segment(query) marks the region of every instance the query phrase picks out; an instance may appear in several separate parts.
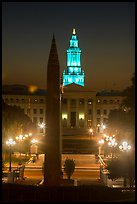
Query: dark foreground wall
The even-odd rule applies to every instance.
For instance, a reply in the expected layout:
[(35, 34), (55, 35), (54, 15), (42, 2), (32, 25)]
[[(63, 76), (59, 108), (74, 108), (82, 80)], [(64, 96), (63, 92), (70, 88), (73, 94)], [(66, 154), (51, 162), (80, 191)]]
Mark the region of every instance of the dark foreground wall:
[(126, 202), (126, 201), (130, 202), (134, 202), (135, 198), (133, 193), (123, 193), (119, 190), (106, 187), (102, 186), (69, 186), (53, 187), (35, 186), (11, 184), (2, 184), (2, 201), (5, 202), (13, 202), (11, 201), (20, 202), (33, 202), (37, 201), (38, 202), (103, 202), (107, 201), (109, 202), (113, 201)]

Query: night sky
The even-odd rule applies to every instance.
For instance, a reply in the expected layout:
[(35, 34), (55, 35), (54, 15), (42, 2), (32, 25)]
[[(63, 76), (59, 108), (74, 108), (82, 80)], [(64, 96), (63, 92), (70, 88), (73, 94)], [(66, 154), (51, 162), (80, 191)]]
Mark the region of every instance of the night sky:
[(14, 84), (35, 85), (39, 88), (46, 88), (46, 81), (47, 65), (53, 33), (55, 34), (56, 43), (58, 52), (61, 73), (66, 67), (66, 53), (72, 33), (72, 29), (75, 28), (79, 42), (79, 46), (82, 51), (81, 58), (81, 62), (82, 68), (85, 72), (85, 79), (87, 87), (94, 91), (115, 89), (122, 90), (131, 85), (131, 79), (135, 70), (135, 2), (101, 2), (30, 2), (3, 2), (2, 5), (2, 80), (3, 84)]

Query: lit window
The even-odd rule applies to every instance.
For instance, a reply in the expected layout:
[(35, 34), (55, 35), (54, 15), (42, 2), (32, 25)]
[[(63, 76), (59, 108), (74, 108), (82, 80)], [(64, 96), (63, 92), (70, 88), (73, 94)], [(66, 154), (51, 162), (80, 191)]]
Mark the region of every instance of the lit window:
[(82, 120), (84, 119), (84, 114), (79, 114), (79, 119)]
[(62, 114), (62, 119), (65, 120), (66, 120), (68, 116), (66, 115), (68, 114)]

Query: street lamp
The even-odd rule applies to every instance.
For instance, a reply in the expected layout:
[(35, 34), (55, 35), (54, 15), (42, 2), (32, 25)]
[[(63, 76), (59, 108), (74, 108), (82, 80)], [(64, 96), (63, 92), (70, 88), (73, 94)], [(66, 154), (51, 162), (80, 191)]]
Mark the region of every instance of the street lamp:
[(105, 140), (104, 142), (104, 139), (100, 139), (99, 142), (99, 144), (104, 144)]
[(93, 137), (93, 129), (91, 127), (89, 130), (90, 138), (91, 140), (91, 134)]
[[(119, 145), (119, 147), (120, 151), (125, 152), (129, 152), (127, 151), (131, 150), (131, 145), (129, 145), (125, 140), (124, 143), (123, 141), (121, 145)], [(127, 185), (126, 176), (124, 178), (124, 186), (126, 186)], [(130, 159), (129, 162), (130, 164)], [(128, 158), (129, 160), (129, 157)], [(130, 168), (130, 167), (129, 166), (129, 168)]]
[(102, 153), (102, 146), (104, 143), (105, 142), (104, 139), (100, 139), (98, 143), (100, 144), (99, 147), (99, 155), (103, 154)]
[(98, 130), (98, 132), (103, 133), (104, 133), (105, 128), (106, 130), (106, 125), (102, 123), (101, 124), (97, 124)]
[(106, 125), (102, 123), (102, 133), (104, 133), (105, 128), (106, 130)]
[(110, 140), (110, 136), (109, 136), (105, 134), (104, 135), (105, 142), (106, 140), (108, 142)]
[(100, 130), (100, 124), (97, 124), (97, 131), (99, 134)]
[(43, 123), (39, 123), (38, 126), (40, 127), (41, 131), (42, 134), (43, 132), (46, 133), (44, 132), (45, 128), (45, 123), (41, 122)]
[(32, 145), (31, 146), (31, 154), (35, 154), (37, 157), (38, 159), (38, 145), (37, 147), (38, 140), (34, 138), (34, 139), (31, 140)]
[(20, 135), (15, 138), (19, 141), (20, 145), (20, 164), (22, 164), (21, 154), (22, 152), (22, 146), (21, 142), (25, 140), (27, 138), (25, 136), (21, 135)]
[(129, 151), (131, 149), (131, 145), (129, 145), (125, 140), (119, 147), (120, 150), (123, 151)]
[(34, 139), (31, 140), (32, 145), (33, 144), (35, 144), (39, 141), (38, 140), (34, 138)]
[(114, 149), (117, 145), (117, 141), (116, 143), (115, 138), (112, 138), (108, 143), (108, 145), (112, 147), (112, 158), (113, 160)]
[(10, 152), (9, 165), (9, 172), (11, 172), (11, 153), (12, 155), (11, 148), (14, 144), (15, 145), (16, 142), (11, 138), (7, 141), (6, 142), (6, 143), (9, 147), (10, 148)]

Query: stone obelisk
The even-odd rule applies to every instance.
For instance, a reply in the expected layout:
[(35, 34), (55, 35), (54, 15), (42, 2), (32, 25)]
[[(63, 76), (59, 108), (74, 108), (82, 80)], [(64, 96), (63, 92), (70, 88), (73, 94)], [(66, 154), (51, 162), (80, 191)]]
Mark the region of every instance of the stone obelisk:
[(44, 184), (47, 186), (58, 186), (60, 185), (61, 173), (61, 146), (60, 125), (60, 69), (56, 44), (54, 34), (53, 36), (49, 57), (47, 67), (47, 87), (46, 108), (46, 126), (45, 147), (45, 153)]

